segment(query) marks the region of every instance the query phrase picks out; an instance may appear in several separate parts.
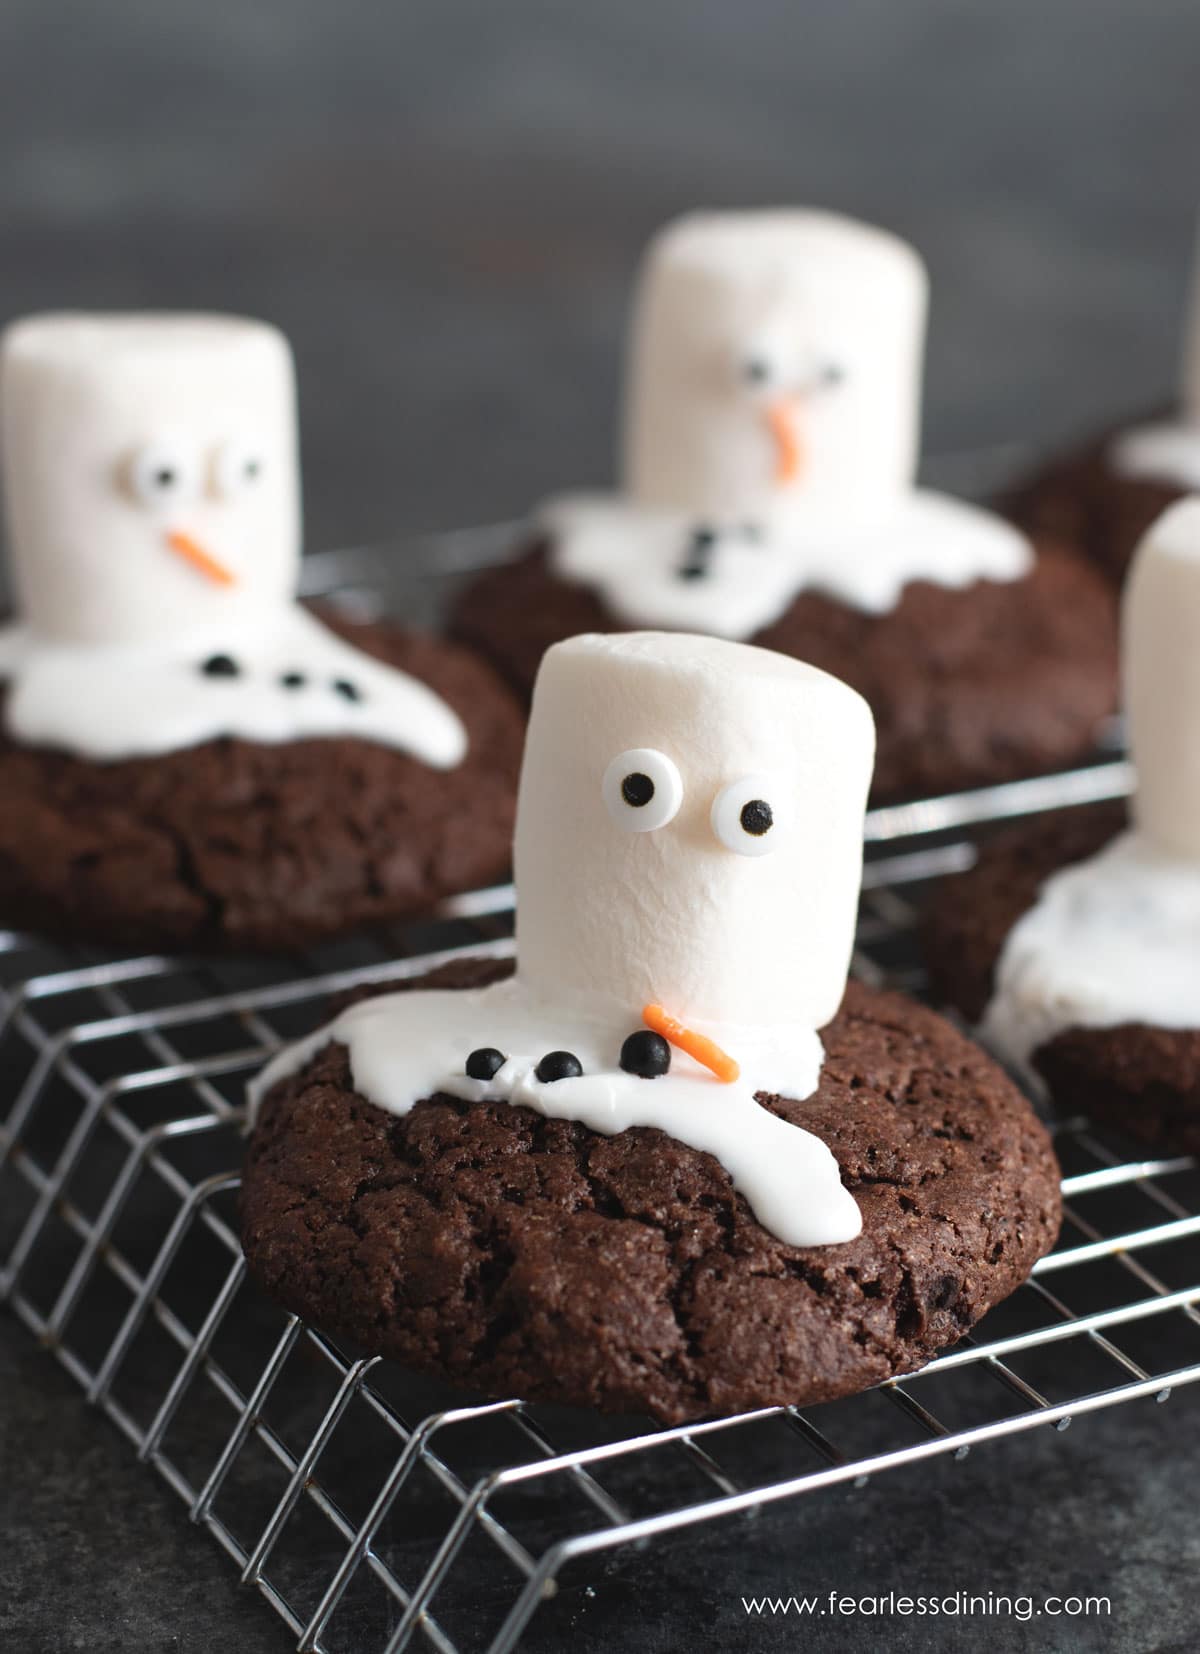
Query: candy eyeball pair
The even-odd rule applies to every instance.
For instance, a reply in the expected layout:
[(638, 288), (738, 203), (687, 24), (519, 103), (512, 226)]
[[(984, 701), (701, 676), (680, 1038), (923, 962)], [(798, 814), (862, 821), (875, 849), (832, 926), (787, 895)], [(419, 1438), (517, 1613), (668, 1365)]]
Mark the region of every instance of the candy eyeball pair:
[(264, 473), (263, 455), (250, 443), (236, 439), (223, 442), (209, 456), (198, 455), (181, 442), (164, 439), (145, 444), (122, 466), (122, 479), (136, 502), (151, 508), (164, 508), (191, 501), (206, 488), (217, 498), (228, 502), (241, 497), (255, 488)]
[[(657, 830), (667, 825), (677, 814), (685, 795), (682, 778), (675, 762), (661, 751), (646, 748), (623, 751), (608, 766), (602, 784), (603, 799), (614, 822), (625, 831), (637, 833)], [(752, 773), (728, 783), (718, 793), (709, 812), (712, 829), (722, 846), (743, 856), (763, 856), (775, 850), (780, 838), (771, 799), (771, 777)]]
[(736, 361), (736, 373), (742, 384), (754, 393), (782, 395), (830, 390), (840, 385), (846, 376), (846, 368), (831, 356), (813, 356), (807, 362), (797, 363), (788, 360), (788, 354), (771, 343), (759, 343), (739, 354)]

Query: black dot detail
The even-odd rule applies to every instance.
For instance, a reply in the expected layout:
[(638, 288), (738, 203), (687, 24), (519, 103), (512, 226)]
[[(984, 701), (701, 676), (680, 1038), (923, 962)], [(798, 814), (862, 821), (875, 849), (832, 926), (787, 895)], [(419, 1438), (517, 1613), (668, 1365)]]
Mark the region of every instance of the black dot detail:
[(236, 677), (240, 675), (240, 667), (235, 659), (228, 654), (220, 653), (209, 657), (202, 663), (201, 670), (205, 675), (212, 677)]
[(350, 680), (344, 679), (338, 679), (333, 681), (333, 690), (348, 702), (357, 703), (362, 700), (362, 693), (356, 684)]
[(625, 776), (621, 784), (621, 793), (625, 802), (633, 808), (642, 808), (652, 800), (655, 794), (655, 785), (650, 777), (641, 772), (633, 772)]
[(164, 489), (169, 489), (175, 487), (177, 480), (177, 474), (173, 468), (165, 467), (155, 471), (153, 479), (155, 486)]
[(764, 384), (771, 378), (770, 363), (763, 357), (751, 357), (744, 364), (744, 375), (747, 381), (756, 384)]
[(494, 1048), (478, 1048), (470, 1053), (466, 1061), (465, 1070), (467, 1076), (476, 1080), (490, 1081), (503, 1065), (506, 1059), (503, 1053)]
[(578, 1058), (571, 1052), (559, 1050), (546, 1053), (538, 1064), (535, 1072), (538, 1080), (547, 1083), (581, 1076), (583, 1072), (582, 1066)]
[(769, 832), (773, 825), (773, 812), (770, 805), (765, 800), (757, 799), (747, 802), (742, 808), (739, 817), (742, 828), (749, 836), (760, 837)]
[(840, 385), (846, 379), (846, 370), (836, 363), (825, 364), (821, 371), (820, 381), (823, 386), (830, 388)]
[(623, 1071), (648, 1079), (660, 1077), (668, 1072), (671, 1060), (671, 1050), (667, 1040), (646, 1028), (630, 1035), (623, 1043), (620, 1055), (620, 1066)]
[(296, 690), (304, 687), (307, 682), (306, 675), (298, 671), (290, 671), (281, 675), (279, 681), (281, 686), (290, 690)]

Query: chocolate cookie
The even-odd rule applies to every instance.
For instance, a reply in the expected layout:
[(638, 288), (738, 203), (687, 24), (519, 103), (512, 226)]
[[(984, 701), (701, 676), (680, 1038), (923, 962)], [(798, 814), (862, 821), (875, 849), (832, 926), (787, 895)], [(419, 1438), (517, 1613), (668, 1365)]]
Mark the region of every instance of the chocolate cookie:
[(1134, 550), (1155, 519), (1188, 491), (1174, 483), (1123, 474), (1112, 467), (1109, 456), (1116, 429), (1053, 458), (1009, 494), (1003, 503), (1005, 514), (1031, 534), (1049, 536), (1087, 556), (1118, 585), (1122, 582)]
[[(878, 616), (814, 593), (802, 593), (778, 621), (749, 640), (821, 667), (862, 692), (876, 719), (878, 747), (872, 798), (877, 802), (936, 794), (1052, 770), (1076, 761), (1094, 746), (1098, 726), (1116, 708), (1116, 604), (1104, 581), (1081, 559), (1045, 544), (1030, 576), (1010, 583), (980, 581), (962, 591), (918, 581), (908, 584), (895, 610)], [(541, 655), (552, 643), (579, 632), (626, 630), (592, 589), (560, 579), (549, 567), (544, 545), (508, 565), (489, 570), (462, 593), (451, 624), (455, 634), (487, 655), (506, 679), (528, 698)]]
[[(265, 1096), (248, 1152), (242, 1195), (243, 1240), (251, 1273), (276, 1302), (366, 1349), (481, 1392), (646, 1413), (668, 1423), (773, 1403), (812, 1403), (850, 1393), (922, 1364), (1017, 1286), (1056, 1237), (1060, 1213), (1057, 1169), (1047, 1134), (1003, 1071), (939, 1016), (901, 997), (850, 984), (840, 1013), (823, 1033), (827, 1057), (818, 1092), (804, 1103), (768, 1096), (765, 1106), (817, 1133), (832, 1149), (864, 1216), (863, 1234), (847, 1245), (798, 1249), (779, 1242), (758, 1223), (719, 1162), (654, 1129), (633, 1128), (611, 1137), (507, 1103), (465, 1103), (437, 1094), (398, 1118), (354, 1093), (345, 1047), (331, 1043)], [(507, 969), (490, 961), (458, 961), (428, 980), (442, 986), (478, 986)]]
[[(1043, 882), (1057, 871), (1093, 856), (1127, 824), (1124, 805), (1108, 805), (1065, 812), (999, 837), (983, 851), (975, 867), (944, 887), (927, 917), (925, 934), (927, 963), (935, 992), (973, 1022), (981, 1017), (991, 997), (995, 968), (1006, 938), (1018, 920), (1034, 905)], [(1035, 1051), (1032, 1062), (1047, 1084), (1057, 1109), (1066, 1116), (1081, 1115), (1106, 1123), (1155, 1148), (1200, 1152), (1200, 1030), (1169, 1029), (1127, 1022), (1113, 1027), (1068, 1029)]]
[(323, 738), (276, 745), (226, 738), (158, 756), (105, 764), (0, 738), (0, 924), (128, 948), (275, 949), (294, 946), (422, 909), (445, 894), (485, 884), (503, 875), (508, 866), (524, 720), (512, 694), (485, 664), (461, 646), (379, 625), (338, 620), (333, 627), (355, 645), (429, 684), (460, 714), (469, 732), (469, 753), (458, 769), (436, 770), (399, 751), (357, 738)]

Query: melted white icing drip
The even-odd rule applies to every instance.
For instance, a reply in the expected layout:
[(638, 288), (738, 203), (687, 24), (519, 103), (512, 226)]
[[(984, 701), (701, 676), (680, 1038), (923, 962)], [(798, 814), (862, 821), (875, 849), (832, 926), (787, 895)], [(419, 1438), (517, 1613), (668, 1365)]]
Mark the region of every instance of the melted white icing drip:
[[(249, 1088), (252, 1107), (274, 1083), (296, 1071), (330, 1039), (347, 1045), (355, 1088), (376, 1105), (400, 1116), (439, 1090), (468, 1101), (503, 1100), (531, 1107), (548, 1117), (575, 1120), (606, 1136), (633, 1127), (655, 1127), (719, 1160), (764, 1227), (792, 1246), (831, 1244), (852, 1240), (861, 1230), (861, 1216), (829, 1148), (817, 1136), (782, 1120), (755, 1101), (756, 1091), (805, 1099), (818, 1084), (824, 1053), (817, 1033), (799, 1028), (756, 1029), (710, 1024), (697, 1026), (737, 1058), (743, 1072), (735, 1084), (723, 1084), (684, 1054), (673, 1050), (670, 1074), (647, 1080), (619, 1070), (621, 1042), (640, 1025), (638, 1016), (593, 1006), (558, 1004), (532, 995), (519, 976), (477, 990), (418, 990), (377, 997), (350, 1008), (325, 1028), (279, 1054)], [(535, 1067), (548, 1050), (572, 1051), (584, 1068), (579, 1078), (539, 1082)], [(508, 1059), (491, 1081), (469, 1079), (464, 1072), (467, 1055), (481, 1046), (499, 1049)]]
[(1200, 862), (1161, 850), (1134, 829), (1120, 835), (1093, 858), (1063, 870), (1046, 881), (1035, 906), (1019, 920), (1008, 937), (997, 966), (995, 990), (981, 1027), (985, 1038), (1008, 1059), (1026, 1065), (1037, 1050), (1068, 1028), (1110, 1027), (1130, 1022), (1175, 1029), (1200, 1029)]
[[(402, 750), (436, 768), (454, 768), (466, 754), (467, 734), (456, 713), (425, 684), (368, 656), (338, 638), (301, 607), (287, 603), (266, 620), (256, 615), (253, 625), (208, 629), (154, 644), (72, 645), (50, 643), (17, 625), (0, 631), (0, 675), (10, 680), (5, 717), (8, 732), (22, 744), (53, 747), (101, 762), (160, 754), (226, 735), (267, 743), (283, 743), (307, 737), (356, 736)], [(209, 676), (200, 669), (204, 660), (214, 654), (228, 654), (240, 667), (237, 676)], [(280, 678), (289, 672), (304, 674), (304, 686), (286, 689)], [(338, 679), (353, 685), (359, 699), (349, 699), (333, 687)]]
[(879, 519), (866, 524), (779, 506), (748, 535), (745, 525), (723, 525), (702, 576), (680, 578), (697, 518), (640, 506), (617, 496), (573, 496), (547, 503), (540, 514), (552, 538), (553, 566), (562, 577), (594, 587), (617, 617), (628, 624), (694, 631), (741, 640), (779, 619), (801, 590), (815, 590), (865, 612), (883, 614), (895, 607), (905, 586), (916, 579), (960, 589), (980, 579), (1014, 581), (1029, 573), (1034, 556), (1027, 538), (999, 517), (944, 495), (916, 490), (899, 497)]
[(1113, 440), (1109, 452), (1110, 463), (1117, 472), (1130, 477), (1145, 478), (1175, 484), (1187, 490), (1200, 490), (1200, 423), (1186, 423), (1181, 421), (1134, 428), (1120, 434)]

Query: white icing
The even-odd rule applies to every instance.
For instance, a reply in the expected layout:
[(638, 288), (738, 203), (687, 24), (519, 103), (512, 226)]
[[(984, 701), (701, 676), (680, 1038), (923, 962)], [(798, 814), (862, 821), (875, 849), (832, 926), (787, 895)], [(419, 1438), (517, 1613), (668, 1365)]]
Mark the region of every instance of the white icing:
[[(641, 1025), (638, 1013), (606, 1018), (589, 1008), (534, 994), (517, 978), (479, 990), (404, 992), (362, 1002), (301, 1044), (282, 1052), (253, 1085), (253, 1098), (296, 1069), (331, 1038), (347, 1045), (355, 1088), (392, 1114), (403, 1115), (419, 1100), (440, 1091), (474, 1102), (488, 1098), (526, 1105), (551, 1118), (574, 1120), (605, 1136), (633, 1127), (655, 1127), (719, 1160), (762, 1224), (787, 1244), (802, 1246), (848, 1242), (862, 1229), (858, 1205), (841, 1183), (837, 1161), (820, 1138), (773, 1115), (755, 1100), (755, 1092), (777, 1092), (800, 1100), (812, 1094), (819, 1077), (823, 1052), (816, 1032), (697, 1025), (740, 1059), (743, 1076), (732, 1085), (723, 1084), (677, 1050), (669, 1074), (650, 1080), (623, 1073), (617, 1064), (622, 1041)], [(542, 1083), (533, 1072), (543, 1054), (559, 1048), (577, 1055), (585, 1072), (577, 1078)], [(463, 1069), (469, 1052), (489, 1045), (507, 1054), (506, 1064), (491, 1081), (469, 1079)]]
[(1174, 1029), (1200, 1029), (1200, 861), (1165, 851), (1134, 830), (1121, 835), (1090, 860), (1065, 869), (1044, 882), (1036, 905), (1020, 919), (1007, 939), (996, 972), (996, 987), (982, 1026), (983, 1036), (1008, 1058), (1024, 1065), (1040, 1047), (1070, 1028), (1111, 1027), (1134, 1021)]
[(1122, 647), (1130, 747), (1137, 779), (1132, 808), (1136, 825), (1088, 861), (1063, 870), (1045, 882), (1032, 909), (1012, 928), (997, 963), (994, 995), (984, 1017), (984, 1033), (1005, 1056), (1024, 1064), (1039, 1047), (1065, 1030), (1144, 1022), (1158, 1027), (1200, 1029), (1200, 740), (1200, 497), (1175, 503), (1150, 529), (1135, 554), (1123, 600)]
[[(5, 722), (15, 738), (101, 760), (165, 752), (225, 734), (274, 743), (318, 735), (358, 735), (408, 751), (432, 765), (453, 766), (466, 753), (466, 734), (456, 714), (427, 687), (343, 644), (295, 605), (300, 553), (300, 494), (294, 372), (287, 341), (266, 324), (223, 315), (57, 315), (30, 317), (8, 328), (0, 345), (0, 439), (19, 623), (0, 636), (0, 674), (11, 680)], [(214, 653), (231, 656), (242, 669), (237, 677), (206, 676), (197, 668)], [(306, 686), (289, 691), (277, 681), (285, 673), (301, 673)], [(357, 701), (332, 688), (338, 678), (360, 691)]]
[(1112, 467), (1120, 474), (1172, 484), (1191, 490), (1200, 488), (1200, 421), (1193, 423), (1179, 421), (1129, 429), (1117, 436), (1110, 446), (1109, 457)]
[[(271, 744), (311, 737), (355, 736), (401, 750), (436, 768), (453, 768), (466, 756), (467, 736), (459, 717), (430, 688), (347, 645), (296, 604), (283, 604), (254, 629), (215, 628), (158, 644), (96, 646), (36, 643), (26, 628), (10, 627), (0, 634), (0, 675), (12, 679), (4, 717), (9, 732), (24, 745), (60, 748), (102, 762), (173, 751), (225, 735)], [(217, 653), (229, 655), (239, 666), (238, 676), (208, 676), (200, 669), (204, 660)], [(280, 680), (293, 671), (304, 675), (305, 685), (288, 689)], [(339, 680), (354, 686), (359, 698), (350, 701), (333, 686)]]
[(889, 515), (872, 524), (780, 508), (758, 524), (737, 524), (717, 531), (705, 574), (688, 580), (680, 576), (697, 523), (679, 514), (649, 509), (615, 497), (577, 496), (550, 502), (541, 514), (551, 537), (553, 567), (565, 578), (592, 587), (623, 623), (701, 631), (736, 640), (748, 637), (780, 618), (802, 590), (815, 590), (866, 612), (880, 614), (893, 609), (907, 583), (920, 579), (959, 589), (981, 579), (1008, 581), (1024, 577), (1032, 566), (1033, 552), (1024, 535), (999, 517), (945, 495), (915, 490), (892, 502)]
[[(861, 875), (863, 820), (875, 741), (870, 711), (859, 695), (823, 672), (771, 652), (707, 638), (634, 633), (573, 638), (547, 651), (537, 680), (520, 787), (515, 848), (518, 974), (513, 982), (471, 992), (416, 990), (366, 1002), (276, 1060), (254, 1088), (254, 1097), (332, 1037), (347, 1043), (355, 1086), (371, 1101), (398, 1114), (440, 1089), (470, 1100), (496, 1096), (609, 1133), (651, 1125), (718, 1157), (765, 1226), (792, 1244), (825, 1244), (854, 1238), (861, 1220), (830, 1152), (814, 1135), (777, 1119), (754, 1100), (759, 1091), (806, 1099), (818, 1084), (823, 1053), (817, 1031), (835, 1014), (845, 989)], [(742, 1067), (738, 1082), (723, 1085), (677, 1050), (669, 1075), (651, 1081), (619, 1072), (619, 1050), (650, 1002), (721, 1045)], [(772, 810), (772, 855), (734, 853), (724, 800), (749, 785)], [(630, 831), (622, 813), (614, 759), (657, 789), (641, 808), (653, 809), (660, 787), (669, 797), (650, 830)], [(539, 1083), (533, 1071), (546, 1052), (566, 1049), (578, 1056), (585, 1072), (576, 1079)], [(509, 1059), (495, 1080), (469, 1081), (464, 1066), (471, 1050), (491, 1046)]]

